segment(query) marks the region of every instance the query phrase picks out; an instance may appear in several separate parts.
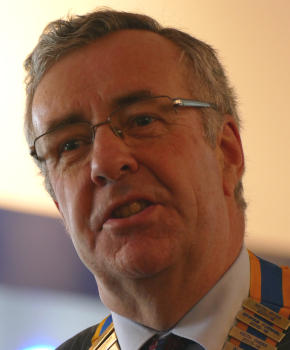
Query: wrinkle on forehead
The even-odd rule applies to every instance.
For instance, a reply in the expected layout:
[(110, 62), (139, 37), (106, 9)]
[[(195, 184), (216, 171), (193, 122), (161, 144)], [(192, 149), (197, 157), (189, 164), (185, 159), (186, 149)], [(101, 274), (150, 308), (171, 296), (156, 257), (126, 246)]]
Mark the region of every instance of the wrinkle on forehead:
[[(47, 71), (36, 90), (32, 106), (33, 124), (35, 129), (44, 132), (46, 120), (63, 118), (66, 113), (66, 108), (70, 109), (70, 113), (78, 114), (78, 102), (80, 109), (86, 109), (94, 115), (101, 105), (108, 105), (111, 99), (122, 93), (129, 93), (129, 86), (133, 87), (131, 91), (144, 89), (151, 90), (151, 80), (158, 76), (167, 78), (169, 85), (182, 84), (189, 92), (188, 83), (188, 68), (184, 61), (186, 57), (185, 52), (170, 40), (152, 32), (136, 30), (125, 30), (112, 33), (68, 54), (62, 58)], [(61, 101), (63, 95), (67, 97), (67, 92), (73, 97), (66, 101)], [(68, 76), (73, 81), (68, 85)], [(81, 97), (86, 95), (86, 101)], [(159, 93), (165, 94), (164, 90)], [(59, 109), (60, 104), (63, 110)], [(154, 85), (158, 88), (158, 83)], [(169, 80), (166, 76), (170, 76)]]

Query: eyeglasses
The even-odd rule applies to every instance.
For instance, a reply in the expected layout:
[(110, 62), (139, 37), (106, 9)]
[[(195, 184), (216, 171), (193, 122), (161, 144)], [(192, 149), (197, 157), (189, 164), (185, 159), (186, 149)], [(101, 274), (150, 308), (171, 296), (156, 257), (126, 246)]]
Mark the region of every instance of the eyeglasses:
[(115, 136), (120, 137), (127, 145), (132, 146), (153, 138), (161, 136), (169, 132), (170, 128), (176, 119), (177, 111), (178, 107), (215, 108), (215, 106), (209, 103), (179, 98), (171, 98), (167, 96), (155, 96), (142, 98), (122, 106), (117, 109), (110, 114), (105, 121), (94, 125), (85, 121), (72, 121), (61, 124), (36, 137), (33, 144), (30, 148), (30, 154), (41, 162), (45, 161), (62, 162), (66, 164), (74, 163), (84, 158), (91, 150), (94, 140), (97, 128), (103, 125), (108, 125)]

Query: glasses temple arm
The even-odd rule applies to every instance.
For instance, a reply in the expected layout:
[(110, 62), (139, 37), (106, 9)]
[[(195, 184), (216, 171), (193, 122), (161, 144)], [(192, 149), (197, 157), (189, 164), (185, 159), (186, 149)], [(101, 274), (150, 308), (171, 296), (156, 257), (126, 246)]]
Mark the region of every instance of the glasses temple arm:
[(188, 99), (182, 99), (178, 98), (173, 100), (174, 106), (194, 107), (203, 108), (212, 108), (216, 109), (214, 105), (206, 102), (197, 101)]

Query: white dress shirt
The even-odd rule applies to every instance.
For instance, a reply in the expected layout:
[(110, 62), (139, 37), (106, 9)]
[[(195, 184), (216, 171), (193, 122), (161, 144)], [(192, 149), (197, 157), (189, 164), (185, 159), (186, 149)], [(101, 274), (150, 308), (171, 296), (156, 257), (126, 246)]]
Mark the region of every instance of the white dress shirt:
[[(221, 350), (225, 341), (226, 341), (228, 332), (233, 325), (236, 314), (241, 308), (243, 300), (249, 295), (250, 275), (250, 267), (248, 254), (246, 248), (243, 247), (239, 256), (230, 268), (209, 292), (179, 321), (174, 328), (167, 331), (172, 333), (194, 341), (198, 344), (190, 345), (187, 350)], [(121, 350), (137, 350), (150, 338), (157, 332), (112, 312), (113, 321)]]

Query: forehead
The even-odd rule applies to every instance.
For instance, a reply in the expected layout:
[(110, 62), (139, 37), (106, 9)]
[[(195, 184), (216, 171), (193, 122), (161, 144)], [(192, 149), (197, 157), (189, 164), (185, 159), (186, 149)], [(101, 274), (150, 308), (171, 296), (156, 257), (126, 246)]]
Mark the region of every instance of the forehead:
[(95, 114), (97, 109), (105, 109), (115, 99), (140, 90), (147, 90), (155, 94), (166, 94), (173, 97), (178, 97), (188, 93), (186, 80), (185, 65), (183, 61), (183, 52), (173, 43), (160, 35), (146, 31), (132, 30), (125, 30), (110, 34), (98, 40), (91, 44), (70, 53), (61, 59), (48, 70), (37, 87), (32, 106), (32, 121), (37, 133), (46, 130), (47, 123), (54, 119), (62, 119), (69, 113)]

